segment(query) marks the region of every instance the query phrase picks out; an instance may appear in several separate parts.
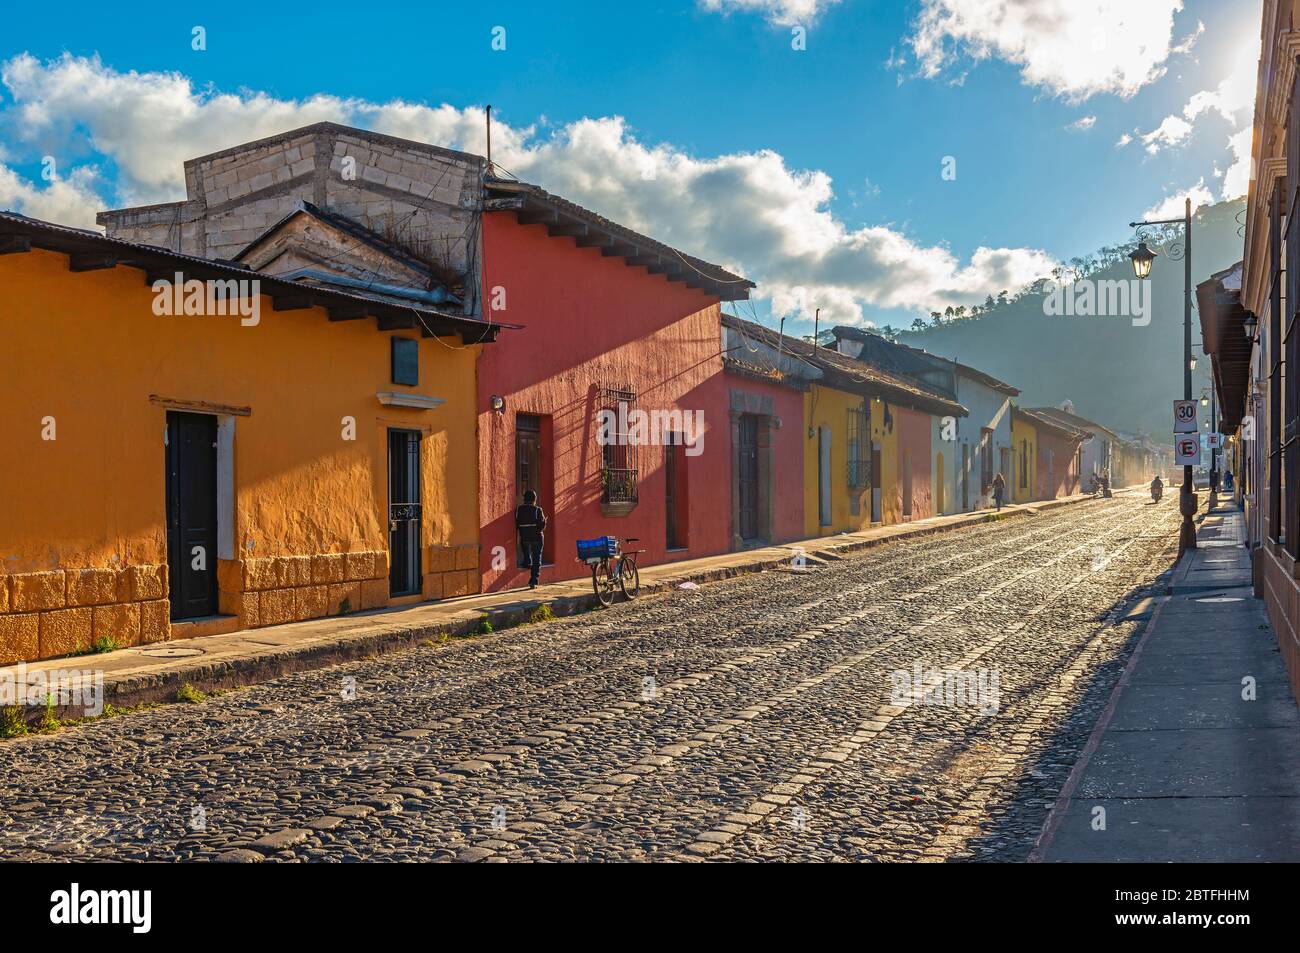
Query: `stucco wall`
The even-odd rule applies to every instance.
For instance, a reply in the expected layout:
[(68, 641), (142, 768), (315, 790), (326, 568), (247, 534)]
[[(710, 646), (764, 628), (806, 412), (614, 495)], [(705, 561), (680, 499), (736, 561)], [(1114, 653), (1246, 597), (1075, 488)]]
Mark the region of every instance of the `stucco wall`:
[[(809, 537), (859, 529), (871, 525), (871, 486), (849, 488), (848, 483), (849, 410), (863, 406), (864, 396), (814, 384), (805, 398), (803, 441), (804, 532)], [(831, 524), (820, 524), (819, 465), (819, 445), (817, 430), (823, 427), (829, 428), (831, 440), (830, 463), (830, 482)], [(872, 441), (880, 442), (883, 427), (881, 404), (864, 398), (870, 404)], [(882, 495), (886, 500), (891, 490), (884, 487), (892, 482), (893, 473), (886, 468), (886, 479), (882, 481)], [(853, 512), (856, 497), (857, 513)], [(807, 435), (811, 426), (812, 436)]]
[[(929, 414), (906, 408), (893, 407), (893, 412), (897, 437), (897, 446), (895, 458), (896, 487), (893, 496), (897, 510), (897, 521), (923, 519), (933, 515), (931, 476), (933, 463), (930, 452), (931, 446), (932, 418)], [(909, 478), (907, 467), (909, 459), (911, 464), (912, 505), (910, 514), (904, 514), (904, 485)]]
[(1091, 429), (1092, 437), (1083, 443), (1082, 472), (1085, 483), (1092, 474), (1110, 476), (1113, 463), (1112, 446), (1111, 438), (1101, 430)]
[[(804, 454), (807, 426), (804, 407), (805, 393), (749, 376), (726, 374), (725, 379), (730, 393), (741, 392), (748, 398), (757, 397), (771, 405), (772, 415), (780, 420), (781, 427), (768, 433), (771, 444), (771, 481), (770, 496), (771, 533), (768, 542), (777, 543), (800, 539), (805, 537)], [(735, 469), (729, 476), (729, 494), (737, 493)]]
[[(982, 427), (992, 430), (991, 438), (993, 473), (1002, 472), (1001, 451), (1011, 447), (1011, 402), (1008, 396), (970, 378), (960, 377), (957, 398), (970, 412), (969, 416), (956, 418), (954, 440), (943, 440), (943, 417), (932, 416), (932, 465), (940, 453), (944, 459), (944, 513), (961, 512), (961, 494), (962, 444), (969, 445), (969, 470), (968, 509), (976, 509), (983, 489), (980, 462)], [(1011, 474), (1003, 473), (1009, 487)]]
[(1078, 444), (1055, 435), (1040, 427), (1037, 434), (1037, 498), (1046, 500), (1067, 496), (1079, 491), (1078, 468)]
[[(252, 408), (249, 416), (234, 416), (234, 559), (219, 565), (222, 611), (238, 615), (242, 625), (268, 624), (337, 611), (344, 598), (353, 609), (387, 604), (387, 495), (386, 426), (422, 429), (426, 593), (476, 590), (477, 498), (473, 380), (477, 347), (452, 350), (431, 339), (420, 341), (421, 387), (403, 388), (390, 382), (390, 334), (377, 331), (373, 320), (331, 322), (321, 309), (275, 312), (263, 297), (259, 326), (242, 327), (237, 317), (156, 317), (141, 271), (126, 267), (70, 274), (66, 256), (37, 251), (0, 257), (0, 283), (5, 289), (0, 356), (0, 432), (5, 435), (6, 460), (0, 471), (0, 588), (7, 589), (9, 649), (0, 638), (0, 659), (30, 656), (30, 626), (44, 619), (15, 620), (17, 615), (128, 602), (165, 601), (165, 584), (145, 587), (137, 599), (121, 575), (130, 567), (166, 567), (164, 432), (167, 408), (150, 396)], [(112, 620), (103, 610), (103, 630), (126, 644), (169, 634), (157, 605)], [(375, 393), (402, 389), (445, 398), (434, 412), (382, 406)], [(95, 592), (77, 592), (80, 573), (91, 571)], [(43, 594), (29, 602), (12, 598), (39, 582)], [(343, 440), (343, 417), (356, 420), (356, 440)], [(43, 418), (54, 418), (56, 440), (42, 440)], [(139, 617), (149, 611), (152, 629)]]
[[(506, 308), (492, 311), (493, 318), (526, 326), (511, 333), (508, 345), (487, 349), (478, 368), (482, 549), (480, 568), (484, 591), (524, 585), (528, 574), (516, 568), (515, 510), (515, 419), (518, 412), (549, 416), (553, 439), (542, 455), (553, 464), (554, 498), (539, 501), (548, 514), (555, 562), (542, 573), (542, 581), (577, 577), (589, 571), (575, 560), (575, 539), (607, 534), (639, 537), (645, 565), (666, 560), (664, 448), (659, 445), (637, 447), (640, 476), (640, 504), (627, 516), (605, 516), (600, 507), (602, 454), (596, 438), (599, 386), (629, 384), (637, 391), (637, 408), (704, 412), (704, 437), (702, 454), (687, 459), (689, 494), (689, 549), (673, 559), (727, 551), (730, 540), (730, 463), (728, 398), (720, 351), (718, 299), (590, 248), (578, 248), (573, 238), (549, 236), (543, 225), (520, 225), (512, 212), (484, 215), (485, 297), (490, 301), (495, 287), (504, 290)], [(504, 414), (489, 409), (492, 394), (505, 398)]]
[[(1012, 488), (1012, 501), (1018, 503), (1029, 502), (1036, 498), (1038, 491), (1038, 430), (1022, 416), (1013, 417), (1012, 432), (1013, 443), (1011, 484)], [(1026, 470), (1027, 478), (1023, 487), (1021, 480), (1021, 457), (1026, 461)]]

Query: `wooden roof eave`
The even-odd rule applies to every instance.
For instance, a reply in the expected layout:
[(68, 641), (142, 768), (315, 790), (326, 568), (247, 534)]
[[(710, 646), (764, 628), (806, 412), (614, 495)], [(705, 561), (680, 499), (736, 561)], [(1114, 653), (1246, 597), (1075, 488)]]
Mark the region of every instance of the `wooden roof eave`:
[(0, 220), (0, 254), (29, 252), (36, 249), (67, 255), (71, 272), (84, 272), (124, 266), (142, 270), (146, 285), (152, 287), (158, 280), (173, 281), (178, 271), (185, 278), (205, 281), (258, 280), (261, 294), (271, 300), (273, 311), (300, 310), (315, 307), (323, 309), (331, 322), (374, 318), (380, 330), (420, 327), (422, 337), (458, 336), (465, 345), (494, 342), (501, 330), (518, 328), (512, 324), (490, 323), (384, 302), (338, 290), (317, 288), (267, 275), (233, 264), (192, 258), (163, 249), (153, 249), (100, 236), (79, 234), (76, 230), (34, 221), (21, 231), (6, 230), (6, 222)]
[[(749, 290), (756, 285), (748, 280), (724, 281), (713, 278), (689, 263), (682, 255), (673, 253), (657, 243), (638, 239), (615, 228), (607, 227), (554, 204), (534, 192), (521, 191), (507, 197), (487, 199), (484, 206), (486, 211), (513, 211), (521, 225), (543, 225), (550, 236), (572, 237), (577, 247), (598, 247), (603, 257), (620, 257), (631, 267), (645, 267), (649, 274), (662, 274), (670, 281), (680, 282), (726, 301), (747, 299)], [(502, 187), (494, 184), (490, 189), (497, 192)]]

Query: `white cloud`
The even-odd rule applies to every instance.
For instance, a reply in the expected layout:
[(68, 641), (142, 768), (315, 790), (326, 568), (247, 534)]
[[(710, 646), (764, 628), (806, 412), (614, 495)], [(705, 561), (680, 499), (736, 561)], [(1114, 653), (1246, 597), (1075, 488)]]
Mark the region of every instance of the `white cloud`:
[(1253, 129), (1249, 124), (1229, 135), (1228, 141), (1229, 149), (1233, 156), (1233, 162), (1224, 174), (1221, 195), (1225, 200), (1247, 194), (1250, 179), (1252, 158), (1251, 154)]
[(934, 77), (964, 57), (978, 61), (995, 57), (1020, 67), (1023, 81), (1076, 103), (1100, 92), (1127, 98), (1162, 75), (1170, 55), (1190, 48), (1195, 36), (1173, 45), (1173, 16), (1183, 8), (1182, 0), (969, 0), (924, 0), (909, 40), (923, 76)]
[(809, 25), (816, 21), (822, 12), (840, 0), (699, 0), (701, 8), (709, 12), (719, 12), (727, 14), (734, 12), (760, 13), (771, 23), (778, 26)]
[(1202, 177), (1195, 186), (1168, 196), (1142, 213), (1145, 220), (1161, 220), (1181, 218), (1185, 215), (1185, 201), (1189, 196), (1192, 200), (1193, 212), (1202, 207), (1214, 204), (1216, 199)]
[(0, 162), (0, 209), (14, 210), (31, 217), (82, 228), (95, 228), (95, 212), (101, 202), (94, 189), (99, 170), (92, 166), (76, 167), (66, 177), (58, 179), (41, 188)]
[(1197, 92), (1185, 104), (1180, 114), (1167, 115), (1158, 126), (1149, 132), (1140, 135), (1149, 153), (1154, 154), (1167, 147), (1181, 144), (1190, 136), (1198, 119), (1208, 113), (1217, 114), (1236, 128), (1249, 120), (1254, 101), (1256, 78), (1256, 63), (1247, 59), (1238, 60), (1237, 68), (1214, 89)]
[[(1226, 142), (1233, 162), (1226, 172), (1219, 172), (1216, 165), (1215, 177), (1223, 176), (1221, 198), (1233, 198), (1246, 193), (1249, 180), (1251, 160), (1252, 113), (1256, 88), (1257, 64), (1248, 54), (1235, 58), (1236, 68), (1213, 89), (1199, 91), (1188, 99), (1180, 113), (1166, 116), (1155, 129), (1139, 135), (1149, 154), (1157, 154), (1161, 149), (1180, 145), (1186, 142), (1195, 131), (1197, 122), (1205, 115), (1218, 115), (1233, 127)], [(1118, 145), (1125, 145), (1131, 138), (1125, 137)]]
[(1179, 116), (1171, 115), (1165, 118), (1158, 127), (1147, 133), (1143, 133), (1140, 137), (1146, 148), (1147, 152), (1154, 155), (1159, 152), (1161, 148), (1181, 143), (1189, 136), (1193, 128), (1192, 124)]
[[(921, 243), (889, 225), (851, 228), (831, 212), (832, 181), (824, 172), (789, 169), (781, 155), (768, 150), (700, 158), (669, 145), (648, 146), (638, 141), (619, 116), (579, 120), (541, 135), (536, 128), (493, 122), (493, 157), (503, 168), (659, 239), (755, 279), (778, 311), (821, 306), (828, 318), (847, 323), (862, 320), (864, 306), (926, 310), (976, 302), (1003, 289), (1013, 290), (1049, 272), (1055, 263), (1044, 251), (1024, 248), (979, 248), (964, 262), (942, 245)], [(116, 202), (81, 195), (82, 208), (48, 216), (81, 221), (109, 204), (175, 200), (184, 196), (182, 164), (185, 159), (317, 121), (328, 120), (483, 154), (484, 116), (478, 108), (431, 107), (397, 101), (382, 104), (317, 95), (303, 101), (278, 100), (257, 91), (234, 95), (195, 91), (187, 78), (173, 73), (118, 73), (95, 60), (66, 56), (45, 65), (23, 55), (0, 68), (15, 104), (0, 120), (14, 123), (18, 142), (41, 142), (46, 149), (57, 132), (68, 142), (87, 141), (116, 168), (120, 183)]]
[(1092, 128), (1098, 119), (1095, 115), (1088, 115), (1080, 118), (1066, 127), (1067, 129), (1077, 131), (1085, 131)]
[(1123, 148), (1133, 141), (1133, 136), (1127, 133), (1123, 133), (1115, 143), (1116, 148)]

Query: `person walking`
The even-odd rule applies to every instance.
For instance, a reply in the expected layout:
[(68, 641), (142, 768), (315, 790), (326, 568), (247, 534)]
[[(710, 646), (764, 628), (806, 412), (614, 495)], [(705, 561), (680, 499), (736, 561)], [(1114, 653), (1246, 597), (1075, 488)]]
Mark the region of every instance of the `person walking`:
[(530, 572), (529, 589), (535, 589), (539, 583), (545, 528), (547, 524), (547, 519), (541, 507), (536, 505), (537, 493), (530, 489), (525, 491), (523, 498), (524, 502), (516, 509), (515, 520), (520, 545)]
[(1003, 505), (1005, 490), (1005, 483), (1002, 473), (996, 473), (992, 483), (992, 492), (996, 510), (1000, 511)]

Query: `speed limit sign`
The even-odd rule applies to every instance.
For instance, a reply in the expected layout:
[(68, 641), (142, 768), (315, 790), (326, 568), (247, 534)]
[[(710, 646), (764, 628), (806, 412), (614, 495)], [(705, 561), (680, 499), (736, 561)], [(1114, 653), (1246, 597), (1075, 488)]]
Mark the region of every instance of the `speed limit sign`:
[(1174, 433), (1198, 433), (1197, 418), (1197, 402), (1193, 400), (1176, 400), (1174, 404)]

